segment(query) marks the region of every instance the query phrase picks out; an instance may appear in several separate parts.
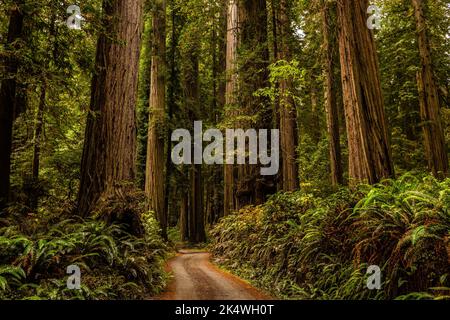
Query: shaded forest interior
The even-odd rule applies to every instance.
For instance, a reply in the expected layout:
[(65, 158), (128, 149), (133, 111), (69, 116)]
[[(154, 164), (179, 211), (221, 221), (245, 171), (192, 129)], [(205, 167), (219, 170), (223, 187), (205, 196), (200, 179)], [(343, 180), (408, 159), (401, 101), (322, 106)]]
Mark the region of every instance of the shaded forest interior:
[[(450, 197), (449, 160), (450, 120), (450, 2), (446, 0), (170, 0), (114, 0), (58, 1), (0, 0), (0, 299), (30, 298), (141, 299), (163, 292), (168, 279), (163, 263), (177, 245), (207, 245), (218, 263), (277, 297), (308, 299), (346, 299), (441, 298), (450, 296)], [(234, 130), (233, 144), (247, 146), (245, 154), (231, 154), (234, 164), (219, 160), (210, 164), (197, 157), (218, 137)], [(260, 143), (254, 157), (250, 132), (269, 132), (267, 158), (278, 156), (276, 174), (265, 175)], [(176, 163), (172, 152), (181, 141), (173, 138), (179, 128), (190, 134), (188, 162)], [(366, 268), (374, 264), (383, 270), (383, 290), (371, 291), (365, 287)], [(66, 266), (76, 264), (84, 271), (81, 291), (66, 289)], [(202, 131), (216, 132), (214, 137), (193, 137), (197, 121), (202, 121)], [(234, 163), (241, 156), (245, 164)]]

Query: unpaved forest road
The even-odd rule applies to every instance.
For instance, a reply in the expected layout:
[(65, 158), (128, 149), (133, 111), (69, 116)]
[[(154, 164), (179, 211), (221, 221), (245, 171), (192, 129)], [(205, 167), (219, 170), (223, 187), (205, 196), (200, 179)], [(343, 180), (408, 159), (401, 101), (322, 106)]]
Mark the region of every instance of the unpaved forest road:
[(168, 265), (174, 276), (173, 280), (164, 294), (157, 298), (161, 300), (270, 300), (270, 297), (260, 292), (249, 284), (238, 278), (219, 269), (210, 262), (210, 254), (206, 252), (196, 252), (181, 250), (176, 257), (170, 260)]

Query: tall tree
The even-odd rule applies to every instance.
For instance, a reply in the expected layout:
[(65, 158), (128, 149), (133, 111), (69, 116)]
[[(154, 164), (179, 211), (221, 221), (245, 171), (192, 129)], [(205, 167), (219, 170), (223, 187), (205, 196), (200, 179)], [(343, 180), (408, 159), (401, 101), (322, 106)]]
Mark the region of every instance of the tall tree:
[(142, 0), (103, 0), (104, 30), (100, 35), (97, 44), (96, 63), (96, 71), (92, 81), (92, 87), (90, 109), (86, 127), (84, 147), (81, 166), (81, 179), (78, 199), (79, 207), (79, 213), (84, 216), (88, 215), (102, 193), (112, 189), (116, 183), (123, 181), (133, 181), (135, 174), (136, 130), (135, 111), (137, 96), (138, 75), (142, 22)]
[[(189, 45), (185, 47), (181, 50), (181, 55), (183, 60), (182, 73), (183, 82), (184, 102), (189, 118), (191, 125), (195, 121), (201, 119), (203, 114), (200, 101), (199, 82), (199, 51), (201, 40), (199, 36), (199, 28), (196, 21), (191, 21), (191, 17), (184, 32), (184, 39), (189, 39)], [(206, 238), (204, 223), (205, 219), (204, 214), (204, 199), (203, 176), (202, 164), (196, 163), (190, 165), (189, 179), (190, 177), (190, 193), (188, 218), (189, 224), (188, 240), (193, 243), (205, 242)], [(195, 136), (191, 146), (194, 153), (199, 147), (201, 152), (202, 145), (196, 145)]]
[[(228, 0), (227, 22), (226, 61), (226, 78), (227, 76), (225, 97), (226, 113), (227, 116), (233, 116), (235, 112), (236, 95), (237, 85), (237, 54), (239, 39), (239, 15), (238, 0)], [(228, 215), (236, 208), (234, 194), (235, 188), (234, 165), (230, 164), (224, 164), (224, 215)]]
[[(11, 161), (12, 133), (15, 109), (17, 82), (16, 77), (18, 69), (18, 60), (13, 52), (4, 57), (3, 64), (5, 72), (5, 77), (2, 81), (0, 91), (0, 211), (5, 207), (9, 198), (10, 183)], [(7, 39), (7, 46), (14, 50), (18, 45), (18, 41), (22, 36), (24, 17), (22, 5), (24, 1), (19, 1), (11, 8)]]
[[(239, 79), (238, 83), (239, 89), (238, 99), (239, 103), (238, 124), (241, 128), (267, 129), (273, 127), (273, 111), (267, 96), (255, 96), (256, 91), (269, 86), (269, 74), (268, 70), (269, 62), (268, 35), (268, 17), (266, 0), (246, 0), (239, 3), (239, 24), (240, 28), (239, 37)], [(261, 176), (259, 165), (250, 165), (247, 160), (246, 164), (238, 166), (238, 180), (236, 184), (236, 202), (239, 209), (247, 205), (263, 203), (266, 199), (267, 195), (274, 192), (276, 188), (274, 176)]]
[(416, 25), (419, 51), (421, 63), (421, 69), (417, 74), (417, 80), (419, 91), (420, 113), (424, 137), (424, 142), (429, 169), (437, 177), (447, 176), (449, 170), (448, 163), (448, 157), (444, 133), (441, 120), (440, 112), (439, 89), (434, 77), (432, 59), (430, 45), (427, 32), (427, 23), (424, 11), (427, 4), (427, 0), (412, 0)]
[(32, 184), (33, 184), (30, 196), (30, 209), (36, 210), (38, 206), (38, 195), (37, 184), (39, 180), (40, 162), (41, 147), (42, 141), (42, 136), (44, 124), (44, 115), (46, 103), (46, 98), (47, 84), (44, 76), (44, 78), (42, 82), (39, 102), (36, 119), (34, 138), (33, 156), (32, 167)]
[(336, 36), (333, 32), (333, 8), (329, 2), (325, 1), (322, 10), (322, 30), (323, 34), (324, 64), (325, 94), (325, 104), (327, 124), (327, 128), (329, 143), (329, 148), (330, 168), (332, 185), (335, 186), (343, 184), (343, 179), (342, 160), (340, 142), (339, 114), (338, 110), (335, 80), (334, 74), (335, 68), (335, 55), (334, 53), (337, 42)]
[(341, 66), (341, 78), (343, 90), (343, 97), (347, 128), (349, 160), (349, 176), (352, 184), (363, 182), (373, 184), (384, 178), (393, 176), (394, 172), (392, 160), (382, 93), (381, 89), (378, 60), (372, 31), (366, 28), (368, 1), (337, 0), (338, 14), (340, 60)]
[(145, 189), (146, 193), (150, 200), (150, 209), (154, 211), (161, 227), (163, 237), (167, 239), (167, 216), (165, 208), (165, 190), (164, 186), (165, 162), (165, 140), (166, 136), (165, 131), (165, 114), (166, 68), (166, 0), (157, 0), (153, 3), (152, 20), (152, 51), (151, 74), (150, 114), (148, 132), (147, 160)]
[[(285, 191), (293, 191), (299, 188), (298, 166), (297, 159), (298, 134), (297, 129), (297, 114), (295, 102), (292, 96), (293, 87), (291, 79), (281, 79), (279, 84), (280, 98), (278, 102), (279, 109), (281, 160), (281, 169), (282, 189)], [(289, 0), (279, 0), (279, 12), (278, 25), (273, 26), (279, 32), (276, 38), (280, 43), (276, 48), (277, 59), (289, 62), (292, 60), (291, 48), (290, 47), (292, 40), (292, 35)]]

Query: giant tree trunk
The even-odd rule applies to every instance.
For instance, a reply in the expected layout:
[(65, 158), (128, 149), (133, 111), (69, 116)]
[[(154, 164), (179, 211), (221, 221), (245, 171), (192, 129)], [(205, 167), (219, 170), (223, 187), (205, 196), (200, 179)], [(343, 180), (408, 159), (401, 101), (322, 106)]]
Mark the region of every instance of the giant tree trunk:
[[(5, 207), (9, 199), (10, 181), (11, 151), (12, 145), (12, 132), (15, 109), (17, 82), (15, 78), (18, 70), (18, 62), (14, 55), (6, 57), (3, 61), (5, 71), (4, 78), (1, 84), (0, 93), (0, 211)], [(7, 46), (14, 46), (15, 42), (20, 38), (22, 34), (24, 14), (21, 7), (22, 1), (19, 1), (17, 5), (13, 7), (10, 16), (7, 39)]]
[(429, 170), (437, 177), (442, 177), (448, 175), (448, 157), (444, 133), (441, 121), (440, 110), (438, 87), (434, 78), (431, 53), (427, 32), (427, 26), (424, 11), (425, 1), (419, 0), (412, 0), (415, 16), (419, 50), (421, 62), (421, 69), (417, 75), (417, 81), (419, 90), (420, 108), (420, 113), (424, 137), (424, 141)]
[(137, 93), (138, 66), (140, 49), (141, 32), (142, 0), (105, 0), (103, 6), (105, 29), (109, 33), (100, 35), (97, 46), (96, 63), (96, 72), (92, 81), (92, 86), (90, 110), (86, 126), (85, 139), (81, 168), (81, 181), (78, 201), (80, 214), (84, 216), (88, 215), (101, 195), (111, 189), (117, 182), (134, 180), (135, 170), (136, 135), (135, 112)]
[[(239, 116), (242, 116), (238, 123), (239, 127), (246, 129), (270, 129), (273, 125), (273, 111), (271, 107), (270, 102), (266, 97), (255, 97), (254, 93), (258, 90), (269, 86), (268, 75), (269, 60), (268, 39), (267, 14), (267, 7), (266, 0), (245, 0), (240, 3), (239, 11), (240, 39), (239, 45), (241, 54), (240, 59), (242, 65), (239, 66)], [(260, 176), (260, 165), (251, 165), (247, 163), (238, 167), (238, 180), (236, 186), (237, 208), (241, 208), (247, 205), (254, 204), (261, 204), (265, 201), (268, 195), (276, 191), (275, 176)]]
[(335, 63), (333, 51), (337, 44), (335, 37), (332, 34), (330, 11), (332, 11), (327, 1), (322, 9), (323, 46), (325, 51), (324, 66), (325, 90), (325, 101), (328, 137), (329, 141), (329, 153), (330, 163), (331, 181), (333, 186), (342, 185), (343, 181), (342, 159), (341, 152), (339, 122), (339, 115), (336, 94), (334, 71), (335, 67)]
[[(292, 94), (293, 85), (291, 79), (282, 79), (279, 84), (280, 98), (278, 102), (279, 108), (280, 134), (281, 156), (281, 169), (282, 189), (285, 191), (293, 191), (299, 188), (297, 156), (298, 135), (297, 128), (297, 115), (296, 106)], [(289, 11), (287, 0), (280, 0), (279, 17), (278, 21), (280, 26), (273, 26), (280, 31), (278, 38), (281, 43), (277, 48), (277, 59), (282, 60), (291, 61), (290, 41), (292, 37), (291, 23), (289, 15)]]
[[(238, 4), (238, 0), (228, 0), (227, 24), (226, 67), (226, 75), (225, 104), (227, 109), (226, 112), (226, 116), (233, 116), (235, 112), (234, 110), (236, 101), (235, 95), (237, 88), (237, 75), (236, 71), (237, 53), (239, 38), (239, 22), (238, 18), (239, 14)], [(230, 164), (224, 164), (224, 216), (229, 215), (236, 207), (234, 194), (235, 190), (234, 165)]]
[(393, 176), (394, 172), (392, 161), (383, 99), (381, 89), (378, 60), (376, 54), (376, 50), (372, 32), (366, 27), (368, 1), (338, 0), (339, 43), (344, 106), (346, 118), (349, 152), (349, 175), (351, 184), (356, 184), (362, 182), (373, 184), (384, 178)]
[(166, 0), (155, 0), (152, 16), (153, 37), (152, 42), (153, 46), (152, 55), (151, 80), (150, 109), (150, 113), (148, 137), (147, 158), (145, 190), (150, 200), (150, 209), (155, 212), (161, 227), (163, 237), (167, 239), (167, 216), (165, 208), (165, 191), (164, 184), (165, 158), (164, 154), (165, 144), (165, 97), (166, 75)]

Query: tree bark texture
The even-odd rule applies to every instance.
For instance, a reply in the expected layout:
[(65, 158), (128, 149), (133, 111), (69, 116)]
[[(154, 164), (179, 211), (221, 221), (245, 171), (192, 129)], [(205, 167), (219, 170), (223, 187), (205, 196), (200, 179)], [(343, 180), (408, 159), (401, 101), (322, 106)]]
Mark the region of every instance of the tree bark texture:
[(138, 73), (142, 23), (142, 0), (104, 0), (103, 7), (106, 34), (101, 34), (97, 43), (96, 64), (96, 72), (92, 81), (90, 112), (87, 122), (85, 136), (85, 143), (82, 157), (80, 190), (78, 199), (79, 207), (79, 213), (83, 216), (87, 216), (95, 205), (102, 193), (106, 192), (117, 183), (123, 181), (133, 181), (135, 174), (136, 140), (136, 125), (135, 110), (137, 97)]

